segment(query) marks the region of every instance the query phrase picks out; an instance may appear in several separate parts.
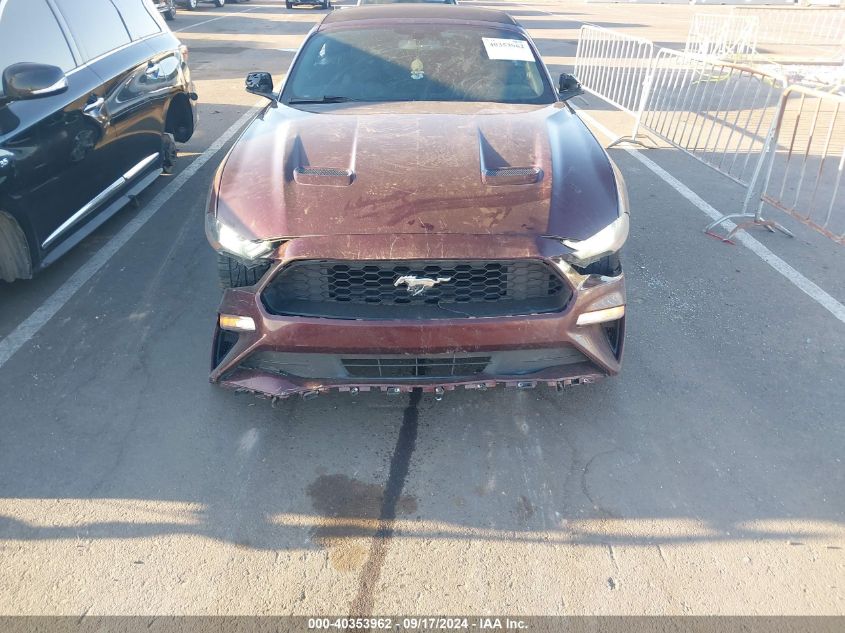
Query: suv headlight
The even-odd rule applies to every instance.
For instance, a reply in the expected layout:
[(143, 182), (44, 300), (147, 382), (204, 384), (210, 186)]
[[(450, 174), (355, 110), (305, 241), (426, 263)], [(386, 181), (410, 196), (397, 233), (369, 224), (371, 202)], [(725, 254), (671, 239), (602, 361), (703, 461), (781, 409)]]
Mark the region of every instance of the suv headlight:
[(206, 230), (209, 241), (218, 248), (238, 258), (249, 261), (264, 258), (272, 252), (277, 243), (273, 241), (250, 240), (240, 235), (233, 229), (220, 221), (215, 217), (207, 214), (206, 225)]

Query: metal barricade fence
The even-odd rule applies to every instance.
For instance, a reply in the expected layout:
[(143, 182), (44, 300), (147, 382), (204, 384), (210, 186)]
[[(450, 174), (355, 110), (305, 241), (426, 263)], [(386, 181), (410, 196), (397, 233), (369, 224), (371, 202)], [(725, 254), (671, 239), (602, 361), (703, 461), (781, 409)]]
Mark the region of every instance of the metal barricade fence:
[(764, 202), (782, 210), (838, 242), (845, 243), (845, 195), (842, 182), (845, 165), (845, 96), (796, 85), (787, 88), (785, 79), (767, 71), (664, 48), (651, 59), (652, 43), (592, 25), (581, 29), (577, 52), (576, 73), (586, 90), (636, 117), (632, 136), (615, 140), (609, 147), (624, 141), (636, 141), (642, 128), (746, 188), (746, 198), (742, 213), (727, 215), (708, 226), (708, 231), (728, 219), (746, 218), (769, 229), (792, 234), (775, 221), (762, 219)]
[(769, 226), (773, 223), (762, 218), (764, 202), (785, 212), (840, 244), (845, 244), (845, 193), (843, 189), (843, 170), (845, 166), (845, 96), (834, 94), (803, 86), (791, 86), (783, 94), (764, 168), (760, 173), (758, 181), (751, 184), (742, 214), (728, 215), (709, 226), (708, 230), (728, 219), (750, 218), (753, 223)]
[[(584, 89), (617, 107), (637, 117), (640, 108), (645, 86), (650, 73), (654, 52), (654, 45), (650, 41), (592, 25), (583, 25), (580, 30), (576, 54), (575, 73)], [(635, 134), (638, 124), (635, 120)]]
[(845, 37), (845, 9), (833, 7), (768, 7), (736, 6), (731, 9), (731, 15), (757, 18), (759, 22), (757, 30), (757, 44), (782, 44), (824, 46), (841, 46)]
[(759, 21), (757, 17), (731, 14), (695, 14), (691, 23), (684, 49), (686, 53), (711, 57), (727, 61), (738, 61), (756, 54), (756, 38)]
[(758, 70), (740, 65), (720, 62), (667, 49), (661, 49), (655, 58), (650, 80), (643, 98), (639, 122), (641, 127), (743, 186), (748, 186), (765, 147), (767, 135), (773, 124), (784, 85), (782, 79)]

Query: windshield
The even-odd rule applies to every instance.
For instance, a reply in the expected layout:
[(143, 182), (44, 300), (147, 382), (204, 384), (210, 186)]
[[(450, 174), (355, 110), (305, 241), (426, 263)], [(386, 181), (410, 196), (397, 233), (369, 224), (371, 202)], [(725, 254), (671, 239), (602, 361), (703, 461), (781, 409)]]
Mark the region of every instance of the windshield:
[(286, 84), (281, 100), (286, 103), (356, 101), (462, 101), (542, 104), (555, 102), (556, 98), (539, 63), (526, 40), (519, 33), (498, 28), (431, 24), (400, 25), (396, 23), (376, 28), (353, 28), (315, 33), (306, 43)]

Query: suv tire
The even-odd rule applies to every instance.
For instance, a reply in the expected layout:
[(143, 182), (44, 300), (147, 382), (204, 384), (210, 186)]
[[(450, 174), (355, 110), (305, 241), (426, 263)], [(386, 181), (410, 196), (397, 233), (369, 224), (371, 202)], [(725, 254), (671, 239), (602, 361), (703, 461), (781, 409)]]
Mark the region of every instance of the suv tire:
[(162, 171), (166, 174), (171, 174), (175, 166), (178, 155), (177, 147), (173, 135), (165, 132), (162, 136), (162, 147), (161, 151), (162, 159)]
[(186, 0), (185, 5), (188, 10), (192, 11), (197, 9), (198, 7), (198, 0)]
[(225, 3), (225, 0), (214, 0), (214, 6), (220, 8), (224, 7)]
[(18, 223), (9, 215), (0, 210), (0, 281), (12, 282), (16, 279), (27, 279), (32, 277), (32, 265), (29, 248), (25, 236)]
[(270, 266), (269, 262), (259, 264), (255, 266), (247, 266), (236, 259), (223, 254), (218, 253), (217, 269), (220, 286), (224, 289), (251, 286), (258, 282), (268, 270)]

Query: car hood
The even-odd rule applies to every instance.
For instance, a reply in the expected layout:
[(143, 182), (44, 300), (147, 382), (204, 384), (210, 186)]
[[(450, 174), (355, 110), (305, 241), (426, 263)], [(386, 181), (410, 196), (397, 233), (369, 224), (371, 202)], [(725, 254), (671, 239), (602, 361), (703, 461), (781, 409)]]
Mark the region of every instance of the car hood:
[(217, 218), (249, 239), (291, 238), (312, 235), (427, 233), (462, 234), (549, 235), (583, 240), (615, 220), (618, 212), (615, 180), (608, 157), (581, 121), (563, 104), (540, 106), (464, 103), (349, 104), (309, 106), (307, 111), (287, 107), (267, 108), (248, 128), (228, 156), (217, 183)]

